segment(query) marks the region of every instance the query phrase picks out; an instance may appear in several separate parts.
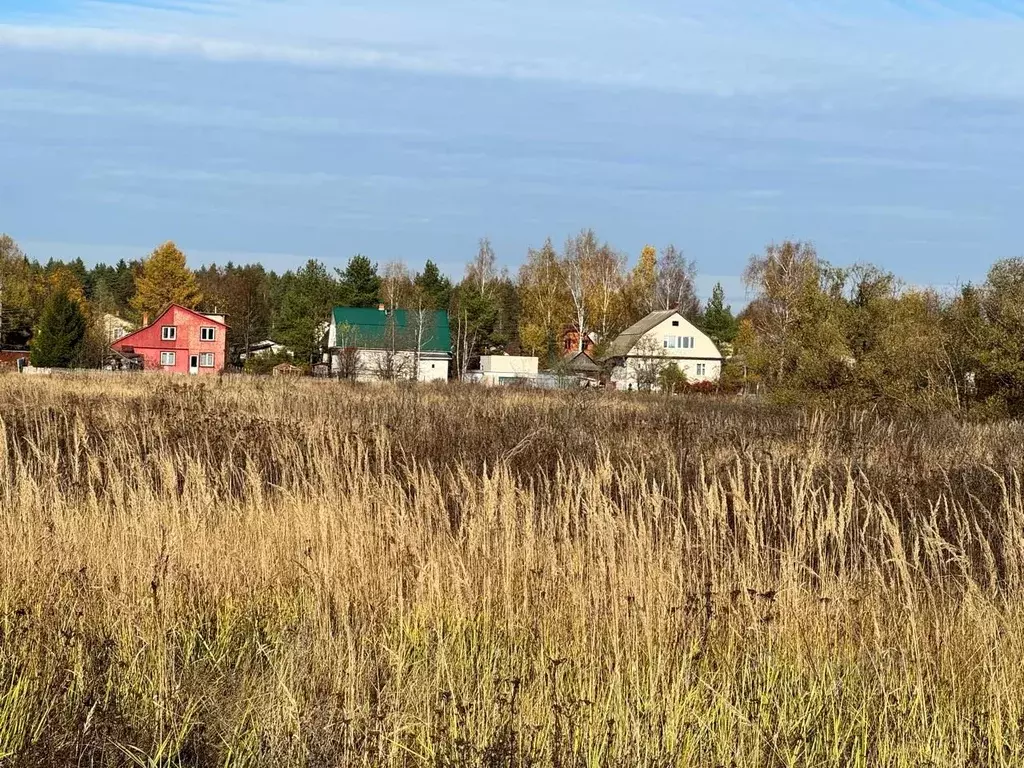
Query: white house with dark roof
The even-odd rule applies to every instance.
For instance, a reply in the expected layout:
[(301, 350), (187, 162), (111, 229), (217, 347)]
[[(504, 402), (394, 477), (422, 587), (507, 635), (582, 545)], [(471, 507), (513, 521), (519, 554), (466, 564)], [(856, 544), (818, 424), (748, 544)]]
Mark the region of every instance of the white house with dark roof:
[(604, 360), (613, 364), (611, 380), (616, 389), (633, 390), (649, 387), (656, 389), (658, 373), (670, 364), (676, 364), (690, 383), (717, 382), (721, 375), (723, 356), (712, 340), (697, 328), (675, 309), (653, 312), (620, 334), (610, 345)]

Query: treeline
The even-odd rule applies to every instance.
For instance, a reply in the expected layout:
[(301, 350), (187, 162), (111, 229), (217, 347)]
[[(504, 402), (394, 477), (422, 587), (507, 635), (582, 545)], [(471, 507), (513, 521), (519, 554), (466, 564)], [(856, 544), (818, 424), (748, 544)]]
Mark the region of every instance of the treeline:
[[(80, 260), (42, 264), (29, 258), (7, 235), (0, 242), (0, 343), (26, 345), (39, 338), (48, 301), (59, 295), (69, 297), (93, 329), (107, 313), (138, 323), (171, 302), (228, 315), (234, 361), (254, 343), (270, 338), (289, 347), (300, 361), (315, 361), (323, 353), (324, 325), (334, 305), (448, 310), (453, 338), (455, 371), (465, 372), (481, 354), (500, 352), (532, 354), (553, 365), (561, 356), (564, 330), (570, 325), (592, 331), (602, 346), (652, 310), (677, 307), (724, 345), (732, 341), (738, 326), (718, 286), (706, 307), (700, 302), (694, 283), (697, 266), (673, 246), (644, 248), (636, 264), (587, 229), (557, 249), (549, 239), (540, 249), (531, 249), (516, 275), (501, 267), (490, 243), (483, 239), (460, 281), (454, 282), (429, 259), (418, 271), (399, 261), (379, 265), (362, 255), (353, 256), (344, 269), (331, 270), (315, 259), (281, 275), (258, 264), (206, 266), (194, 271), (187, 268), (185, 255), (172, 243), (165, 243), (144, 259), (88, 267)], [(106, 347), (99, 335), (87, 333), (80, 355), (68, 353), (78, 365), (97, 365)]]
[(783, 242), (750, 259), (744, 278), (753, 299), (743, 312), (729, 373), (734, 379), (744, 373), (748, 384), (762, 388), (777, 398), (810, 401), (826, 400), (960, 411), (995, 417), (1024, 415), (1024, 259), (1014, 258), (995, 262), (982, 285), (966, 285), (951, 295), (907, 285), (893, 274), (870, 263), (838, 268), (819, 258), (814, 248), (807, 243)]
[(994, 263), (985, 281), (950, 294), (909, 286), (889, 271), (867, 263), (839, 268), (820, 258), (811, 244), (796, 242), (773, 244), (750, 260), (744, 276), (751, 301), (737, 318), (725, 303), (721, 285), (703, 303), (695, 288), (696, 266), (677, 247), (645, 247), (634, 262), (587, 229), (557, 248), (551, 240), (529, 251), (515, 274), (501, 267), (489, 242), (483, 239), (459, 282), (454, 282), (429, 260), (417, 271), (398, 261), (379, 266), (363, 255), (353, 256), (344, 269), (330, 270), (315, 259), (281, 275), (258, 264), (205, 266), (193, 272), (173, 243), (164, 244), (143, 260), (88, 267), (81, 261), (38, 263), (24, 254), (10, 237), (0, 236), (0, 343), (25, 345), (46, 337), (46, 308), (64, 296), (83, 317), (86, 330), (75, 364), (96, 364), (106, 345), (92, 330), (105, 312), (137, 322), (171, 302), (228, 315), (235, 359), (252, 344), (269, 337), (291, 348), (299, 360), (317, 360), (323, 349), (325, 323), (335, 305), (449, 310), (456, 374), (466, 370), (480, 354), (499, 352), (532, 354), (553, 365), (563, 354), (566, 327), (584, 328), (598, 339), (598, 354), (621, 331), (655, 309), (677, 308), (717, 343), (728, 358), (722, 388), (760, 392), (782, 399), (892, 405), (1014, 416), (1024, 414), (1024, 259), (1008, 259)]

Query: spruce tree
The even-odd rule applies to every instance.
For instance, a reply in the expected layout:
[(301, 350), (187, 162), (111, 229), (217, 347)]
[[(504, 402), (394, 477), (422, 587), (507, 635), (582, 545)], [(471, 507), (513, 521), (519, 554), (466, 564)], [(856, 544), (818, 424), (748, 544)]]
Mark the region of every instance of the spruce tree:
[(32, 344), (31, 361), (33, 366), (47, 368), (68, 368), (80, 364), (87, 326), (87, 321), (77, 302), (72, 299), (66, 291), (59, 290), (52, 293), (46, 303)]

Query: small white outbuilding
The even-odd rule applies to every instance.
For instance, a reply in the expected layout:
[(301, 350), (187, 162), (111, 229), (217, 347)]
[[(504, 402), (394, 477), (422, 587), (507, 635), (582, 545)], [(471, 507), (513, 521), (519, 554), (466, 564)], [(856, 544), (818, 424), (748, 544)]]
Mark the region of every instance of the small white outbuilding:
[(531, 383), (538, 379), (539, 373), (539, 358), (535, 357), (502, 355), (481, 356), (478, 382), (488, 386), (505, 386)]

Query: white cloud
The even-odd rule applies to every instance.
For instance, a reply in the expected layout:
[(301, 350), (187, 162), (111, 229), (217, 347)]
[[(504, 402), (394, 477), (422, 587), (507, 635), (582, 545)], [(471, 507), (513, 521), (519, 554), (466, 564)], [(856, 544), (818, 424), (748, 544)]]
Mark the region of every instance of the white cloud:
[(53, 114), (74, 117), (109, 116), (134, 118), (157, 123), (191, 127), (239, 129), (286, 133), (296, 135), (327, 135), (366, 134), (409, 137), (426, 136), (426, 132), (408, 124), (399, 128), (374, 122), (360, 116), (291, 115), (269, 110), (261, 111), (230, 106), (192, 105), (180, 102), (153, 102), (125, 96), (106, 95), (88, 92), (53, 89), (0, 88), (0, 100), (7, 115), (20, 112)]
[(0, 25), (0, 46), (35, 50), (89, 52), (136, 56), (193, 57), (216, 61), (272, 62), (300, 67), (393, 70), (422, 73), (564, 81), (730, 95), (796, 92), (828, 93), (834, 102), (901, 92), (980, 97), (1024, 98), (1024, 51), (1020, 45), (1024, 22), (1016, 16), (981, 4), (968, 15), (922, 2), (908, 12), (885, 0), (868, 0), (843, 13), (801, 0), (766, 9), (751, 0), (719, 0), (713, 4), (685, 0), (670, 8), (661, 0), (640, 0), (623, 9), (575, 0), (553, 4), (530, 0), (514, 3), (448, 1), (428, 4), (394, 0), (369, 7), (323, 0), (291, 0), (287, 2), (213, 0), (156, 8), (98, 2), (80, 4), (78, 15), (41, 17), (37, 22)]
[(891, 218), (925, 222), (932, 221), (946, 222), (951, 221), (983, 223), (995, 220), (995, 216), (961, 209), (949, 209), (933, 208), (919, 205), (897, 204), (888, 205), (884, 204), (827, 206), (822, 209), (832, 212), (849, 215)]

